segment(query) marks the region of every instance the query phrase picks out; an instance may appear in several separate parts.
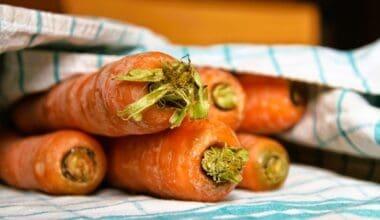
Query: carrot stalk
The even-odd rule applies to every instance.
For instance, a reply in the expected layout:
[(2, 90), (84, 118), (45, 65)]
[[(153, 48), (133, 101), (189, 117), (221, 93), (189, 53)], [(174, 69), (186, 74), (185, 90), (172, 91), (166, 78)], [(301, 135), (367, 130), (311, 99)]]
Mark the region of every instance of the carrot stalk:
[(208, 90), (210, 103), (211, 103), (209, 111), (209, 118), (222, 121), (233, 129), (237, 129), (240, 124), (243, 117), (243, 113), (245, 102), (245, 95), (243, 89), (240, 84), (238, 80), (230, 73), (219, 69), (209, 68), (197, 68), (202, 79)]
[(246, 150), (242, 149), (234, 149), (228, 146), (221, 147), (211, 147), (205, 151), (202, 161), (202, 167), (208, 176), (212, 177), (213, 181), (217, 183), (231, 182), (232, 183), (239, 183), (242, 179), (241, 171), (245, 163), (248, 159), (248, 155)]
[(239, 74), (238, 78), (246, 94), (246, 103), (244, 111), (244, 118), (239, 128), (240, 131), (261, 134), (274, 134), (283, 132), (293, 127), (302, 117), (306, 109), (307, 95), (307, 90), (305, 85), (301, 83), (292, 82), (288, 80), (270, 77), (247, 74)]
[(35, 132), (66, 128), (77, 128), (91, 133), (114, 137), (137, 134), (148, 134), (179, 126), (187, 114), (192, 119), (199, 119), (207, 117), (209, 105), (207, 98), (207, 91), (204, 86), (199, 75), (190, 62), (179, 61), (165, 54), (157, 52), (148, 52), (140, 54), (131, 55), (105, 66), (95, 73), (78, 75), (62, 82), (46, 93), (31, 97), (27, 97), (14, 106), (12, 113), (12, 118), (16, 126), (24, 132)]
[(14, 134), (3, 134), (0, 143), (0, 178), (8, 184), (17, 188), (43, 191), (52, 194), (86, 194), (92, 192), (100, 183), (104, 177), (106, 168), (105, 155), (100, 145), (92, 138), (82, 132), (67, 130), (63, 130), (47, 134), (28, 137), (18, 137)]
[(129, 105), (123, 110), (118, 112), (118, 116), (123, 117), (127, 116), (127, 120), (132, 118), (136, 121), (141, 121), (142, 117), (141, 112), (147, 108), (157, 103), (164, 107), (164, 106), (168, 105), (177, 109), (170, 119), (171, 127), (172, 128), (179, 126), (188, 111), (190, 115), (190, 118), (199, 119), (207, 117), (208, 110), (207, 91), (204, 87), (196, 70), (191, 66), (190, 61), (187, 63), (180, 61), (178, 62), (164, 62), (163, 67), (150, 70), (146, 69), (134, 69), (125, 74), (118, 75), (115, 79), (122, 81), (147, 82), (149, 83), (149, 93), (136, 102)]
[(132, 136), (110, 140), (107, 150), (107, 155), (109, 163), (108, 180), (111, 185), (134, 192), (145, 193), (165, 198), (201, 201), (217, 201), (223, 199), (236, 185), (241, 179), (241, 172), (248, 156), (246, 149), (241, 149), (237, 138), (232, 130), (220, 121), (201, 120), (195, 121), (186, 120), (180, 127), (159, 133), (141, 136)]
[(287, 177), (289, 166), (289, 160), (287, 152), (281, 144), (276, 141), (269, 138), (240, 133), (238, 136), (240, 142), (249, 152), (249, 159), (243, 171), (243, 179), (237, 187), (249, 189), (255, 191), (263, 191), (276, 189), (283, 184)]

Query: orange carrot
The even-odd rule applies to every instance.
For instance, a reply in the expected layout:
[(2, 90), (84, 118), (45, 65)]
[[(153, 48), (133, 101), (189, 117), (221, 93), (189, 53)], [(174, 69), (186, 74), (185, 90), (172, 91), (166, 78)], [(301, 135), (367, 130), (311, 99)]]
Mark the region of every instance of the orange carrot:
[(167, 130), (161, 133), (142, 136), (133, 136), (111, 140), (107, 149), (107, 157), (109, 162), (108, 171), (108, 181), (114, 186), (134, 192), (146, 193), (165, 198), (201, 201), (217, 201), (222, 199), (232, 190), (241, 179), (241, 171), (248, 155), (246, 150), (239, 148), (239, 142), (232, 129), (222, 122), (206, 120), (187, 121), (174, 130)]
[(306, 89), (302, 84), (293, 82), (288, 80), (270, 77), (246, 74), (239, 74), (238, 78), (246, 94), (246, 99), (244, 113), (244, 118), (239, 128), (240, 131), (262, 134), (273, 134), (282, 132), (294, 126), (302, 117), (305, 111), (306, 103)]
[(157, 132), (167, 128), (179, 126), (187, 112), (191, 118), (197, 119), (206, 117), (208, 109), (207, 93), (196, 70), (188, 63), (182, 62), (157, 51), (128, 56), (105, 66), (96, 73), (75, 76), (59, 84), (46, 93), (38, 96), (30, 97), (16, 105), (13, 112), (13, 121), (19, 129), (25, 132), (67, 128), (77, 128), (91, 133), (109, 136), (122, 136), (136, 134), (144, 134)]
[(91, 137), (81, 132), (68, 130), (63, 130), (43, 135), (27, 137), (18, 137), (12, 133), (2, 133), (0, 141), (0, 179), (12, 186), (23, 189), (38, 190), (53, 194), (84, 194), (89, 193), (95, 189), (101, 182), (105, 174), (106, 166), (105, 155), (100, 145)]
[(238, 134), (238, 138), (242, 146), (243, 146), (249, 151), (249, 159), (243, 171), (243, 180), (239, 183), (238, 187), (256, 191), (261, 191), (272, 190), (280, 187), (284, 182), (286, 180), (289, 168), (289, 160), (287, 152), (283, 146), (276, 141), (266, 137), (240, 133)]
[(244, 104), (245, 100), (245, 95), (241, 85), (237, 79), (230, 73), (219, 69), (211, 68), (197, 68), (204, 83), (208, 89), (209, 99), (211, 104), (209, 111), (209, 118), (219, 120), (225, 123), (234, 129), (237, 129), (240, 124), (243, 117)]

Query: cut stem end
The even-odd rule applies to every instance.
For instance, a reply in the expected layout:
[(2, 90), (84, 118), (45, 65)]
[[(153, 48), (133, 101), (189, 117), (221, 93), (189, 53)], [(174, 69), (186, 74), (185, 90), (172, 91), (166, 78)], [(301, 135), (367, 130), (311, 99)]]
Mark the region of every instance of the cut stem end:
[(265, 176), (268, 182), (272, 185), (274, 185), (278, 183), (283, 182), (287, 175), (288, 167), (289, 169), (289, 164), (287, 160), (277, 154), (269, 153), (267, 153), (264, 157), (263, 164), (262, 162), (262, 167), (264, 170)]
[(122, 118), (128, 120), (132, 118), (136, 121), (142, 120), (142, 112), (149, 107), (156, 104), (160, 107), (166, 107), (175, 108), (175, 112), (170, 119), (171, 128), (178, 127), (188, 112), (191, 119), (201, 119), (207, 117), (209, 105), (207, 97), (207, 90), (203, 84), (199, 75), (195, 68), (188, 62), (177, 61), (172, 63), (164, 62), (163, 61), (162, 68), (150, 69), (133, 69), (127, 73), (123, 73), (113, 79), (123, 81), (146, 82), (149, 86), (149, 90), (147, 94), (135, 102), (128, 105), (122, 110), (117, 112), (117, 115)]
[(63, 176), (67, 179), (73, 182), (86, 183), (94, 178), (96, 169), (95, 152), (90, 149), (83, 147), (75, 147), (65, 154), (61, 163), (61, 168)]
[(212, 99), (216, 107), (222, 110), (227, 110), (225, 111), (231, 110), (237, 107), (237, 97), (233, 89), (229, 84), (225, 83), (220, 83), (216, 85), (215, 85), (212, 90)]
[(235, 149), (230, 147), (227, 145), (223, 147), (213, 146), (205, 150), (201, 164), (203, 169), (210, 178), (216, 183), (221, 183), (230, 182), (236, 184), (240, 182), (242, 178), (241, 172), (245, 164), (248, 160), (248, 151), (244, 149)]

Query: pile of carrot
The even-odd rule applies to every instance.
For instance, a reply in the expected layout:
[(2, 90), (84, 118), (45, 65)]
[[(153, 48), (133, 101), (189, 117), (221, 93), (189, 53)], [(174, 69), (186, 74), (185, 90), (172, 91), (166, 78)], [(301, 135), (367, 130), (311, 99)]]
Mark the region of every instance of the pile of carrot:
[(87, 194), (96, 190), (104, 178), (107, 184), (130, 192), (147, 194), (163, 198), (212, 202), (222, 200), (236, 187), (254, 191), (275, 190), (285, 183), (289, 167), (289, 159), (285, 148), (276, 140), (263, 136), (277, 134), (292, 128), (301, 119), (306, 107), (304, 88), (288, 80), (248, 74), (233, 74), (224, 70), (207, 67), (194, 67), (189, 60), (177, 60), (170, 56), (159, 52), (148, 52), (129, 56), (106, 65), (96, 72), (87, 74), (79, 74), (58, 84), (45, 93), (26, 97), (16, 103), (12, 108), (11, 119), (14, 126), (18, 131), (4, 131), (0, 141), (0, 180), (9, 185), (26, 190), (37, 190), (52, 194)]

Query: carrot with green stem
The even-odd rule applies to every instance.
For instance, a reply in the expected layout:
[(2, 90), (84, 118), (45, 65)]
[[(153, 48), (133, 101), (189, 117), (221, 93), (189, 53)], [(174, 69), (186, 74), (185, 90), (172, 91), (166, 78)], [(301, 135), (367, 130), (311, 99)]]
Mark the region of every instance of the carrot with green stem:
[(12, 117), (15, 124), (19, 129), (25, 132), (34, 132), (44, 130), (71, 128), (80, 129), (91, 133), (115, 137), (136, 134), (145, 134), (157, 132), (167, 128), (179, 126), (187, 113), (193, 120), (207, 117), (208, 107), (207, 92), (202, 83), (200, 76), (190, 62), (179, 61), (165, 54), (157, 52), (148, 52), (140, 54), (128, 56), (118, 61), (106, 65), (96, 73), (78, 75), (62, 82), (44, 94), (27, 98), (21, 101), (15, 106)]
[(159, 133), (141, 136), (132, 136), (111, 140), (107, 147), (107, 157), (109, 162), (108, 173), (108, 180), (111, 185), (134, 192), (145, 193), (165, 198), (201, 201), (217, 201), (223, 199), (242, 179), (241, 172), (248, 156), (246, 150), (242, 149), (233, 130), (223, 123), (218, 121), (202, 120), (184, 122), (180, 127)]
[(246, 95), (246, 99), (244, 113), (244, 118), (239, 128), (240, 131), (261, 134), (274, 134), (283, 132), (294, 126), (302, 117), (306, 109), (307, 95), (307, 90), (304, 84), (290, 81), (285, 79), (263, 76), (247, 74), (238, 74), (237, 76), (243, 88)]
[(86, 194), (92, 192), (101, 182), (105, 174), (106, 168), (105, 154), (97, 141), (82, 132), (69, 130), (64, 130), (42, 135), (26, 137), (19, 137), (13, 133), (2, 132), (0, 142), (0, 179), (8, 184), (17, 188), (33, 190), (38, 190), (52, 194)]
[(245, 99), (245, 95), (242, 87), (239, 82), (231, 73), (224, 71), (220, 69), (210, 68), (197, 68), (198, 71), (204, 83), (207, 87), (209, 96), (210, 107), (208, 117), (212, 119), (220, 120), (228, 125), (233, 129), (237, 129), (239, 126), (243, 118), (243, 114)]
[(280, 143), (270, 138), (248, 134), (238, 133), (237, 135), (241, 145), (247, 149), (249, 153), (249, 159), (243, 171), (243, 180), (239, 183), (238, 187), (248, 189), (254, 191), (264, 191), (277, 189), (284, 183), (287, 177), (289, 168), (289, 158), (286, 150)]

